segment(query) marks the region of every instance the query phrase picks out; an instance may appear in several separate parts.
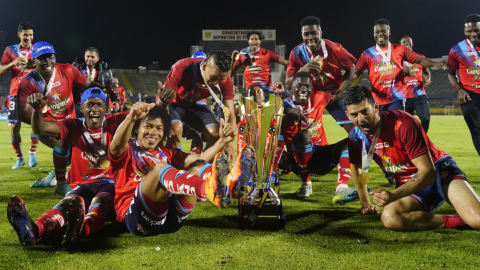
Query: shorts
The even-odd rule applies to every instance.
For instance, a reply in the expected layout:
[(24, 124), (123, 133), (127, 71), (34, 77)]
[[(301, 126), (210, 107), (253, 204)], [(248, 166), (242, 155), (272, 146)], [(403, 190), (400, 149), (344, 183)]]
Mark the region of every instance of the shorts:
[(327, 105), (325, 108), (332, 116), (337, 122), (337, 124), (342, 126), (346, 124), (351, 124), (352, 122), (346, 115), (345, 110), (346, 112), (345, 106), (344, 108), (343, 100), (338, 100), (337, 102)]
[(429, 212), (434, 210), (439, 207), (445, 202), (451, 205), (445, 193), (445, 187), (453, 180), (462, 180), (467, 181), (465, 173), (459, 168), (454, 160), (450, 156), (446, 156), (441, 159), (435, 163), (436, 175), (436, 180), (428, 186), (422, 190), (409, 196), (421, 203), (425, 211)]
[(56, 152), (61, 153), (66, 152), (66, 151), (70, 152), (71, 144), (70, 142), (63, 140), (57, 140), (52, 137), (44, 135), (37, 135), (38, 139), (46, 146), (55, 150)]
[[(312, 152), (312, 156), (308, 163), (308, 170), (310, 174), (325, 175), (331, 172), (337, 166), (338, 162), (333, 159), (334, 152), (337, 144), (332, 144), (323, 146), (321, 145), (313, 145)], [(289, 152), (283, 151), (279, 163), (278, 168), (283, 169), (289, 170), (298, 175), (299, 167), (294, 157), (293, 150)]]
[(189, 214), (183, 214), (178, 211), (176, 207), (177, 195), (174, 194), (168, 199), (169, 203), (168, 213), (164, 217), (160, 219), (153, 213), (151, 211), (143, 201), (141, 191), (141, 183), (136, 189), (130, 207), (127, 209), (124, 222), (128, 230), (133, 234), (139, 236), (153, 236), (161, 234), (173, 233), (179, 230), (185, 224)]
[(213, 126), (218, 126), (220, 125), (218, 120), (212, 111), (207, 105), (195, 104), (188, 107), (181, 107), (174, 104), (169, 104), (169, 113), (172, 119), (172, 123), (175, 122), (184, 122), (197, 131), (201, 133), (206, 127)]
[(115, 193), (115, 188), (113, 183), (107, 183), (103, 184), (80, 184), (67, 193), (65, 197), (70, 196), (78, 196), (82, 197), (85, 203), (85, 209), (88, 209), (94, 197), (99, 194), (107, 194), (111, 195), (113, 200)]
[(18, 122), (17, 105), (17, 100), (16, 96), (12, 96), (14, 97), (10, 97), (10, 102), (8, 110), (8, 122), (10, 123), (14, 123)]
[(399, 100), (388, 104), (380, 105), (379, 108), (380, 111), (393, 110), (397, 109), (400, 110), (405, 111), (405, 101), (403, 100)]

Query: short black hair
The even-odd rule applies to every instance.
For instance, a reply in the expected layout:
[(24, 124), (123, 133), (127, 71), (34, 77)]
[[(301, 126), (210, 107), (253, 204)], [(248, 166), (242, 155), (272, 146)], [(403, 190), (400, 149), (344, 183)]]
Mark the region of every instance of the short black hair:
[(352, 87), (345, 90), (343, 94), (343, 101), (345, 109), (349, 105), (361, 103), (362, 101), (367, 100), (371, 105), (375, 104), (371, 91), (366, 88), (366, 87), (358, 85)]
[(265, 89), (262, 88), (261, 85), (257, 84), (254, 84), (250, 86), (247, 90), (247, 92), (248, 96), (252, 96), (254, 95), (250, 92), (252, 91), (254, 87), (260, 87), (263, 91), (265, 95)]
[(141, 123), (144, 123), (149, 120), (154, 119), (160, 118), (162, 120), (163, 124), (163, 129), (164, 133), (162, 138), (158, 146), (162, 145), (163, 146), (169, 136), (172, 129), (171, 120), (171, 118), (167, 111), (164, 107), (159, 105), (155, 105), (148, 113), (145, 117), (141, 119), (136, 121), (133, 127), (131, 138), (137, 139), (138, 135), (137, 130), (140, 126)]
[(247, 35), (247, 39), (249, 40), (251, 35), (255, 34), (258, 35), (259, 39), (259, 40), (263, 40), (264, 38), (264, 36), (261, 31), (253, 30), (252, 31), (248, 31), (246, 35)]
[(318, 17), (312, 16), (308, 16), (304, 18), (300, 21), (300, 23), (301, 27), (309, 25), (316, 25), (320, 26), (321, 21), (320, 20)]
[(212, 50), (204, 61), (208, 62), (207, 61), (211, 58), (209, 57), (215, 56), (215, 64), (221, 71), (222, 72), (226, 72), (230, 71), (231, 65), (231, 56), (228, 52), (220, 50)]
[(390, 27), (390, 24), (388, 20), (384, 19), (379, 19), (375, 21), (374, 26), (377, 25), (389, 25)]
[(29, 22), (21, 22), (18, 27), (18, 32), (21, 32), (25, 30), (34, 30), (34, 25)]
[(467, 16), (464, 20), (464, 24), (471, 23), (475, 23), (480, 22), (480, 15), (478, 14), (471, 14)]
[(312, 81), (313, 83), (313, 79), (310, 74), (310, 73), (302, 71), (300, 71), (296, 73), (292, 78), (292, 85), (293, 83), (296, 79), (296, 78), (300, 78), (304, 77), (306, 78), (310, 78)]
[(88, 47), (85, 52), (85, 53), (88, 52), (94, 52), (98, 55), (96, 56), (99, 57), (99, 52), (97, 48), (93, 47)]

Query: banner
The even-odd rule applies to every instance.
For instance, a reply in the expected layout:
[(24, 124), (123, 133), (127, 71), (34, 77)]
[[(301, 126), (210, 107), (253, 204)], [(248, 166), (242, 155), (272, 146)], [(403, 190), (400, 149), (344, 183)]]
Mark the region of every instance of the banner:
[[(246, 37), (247, 32), (254, 30), (255, 29), (251, 29), (243, 29), (237, 30), (234, 29), (230, 30), (202, 30), (202, 40), (205, 41), (247, 41), (247, 35)], [(259, 30), (256, 29), (255, 30), (263, 33), (264, 39), (262, 40), (271, 40), (276, 41), (276, 30), (267, 29)]]

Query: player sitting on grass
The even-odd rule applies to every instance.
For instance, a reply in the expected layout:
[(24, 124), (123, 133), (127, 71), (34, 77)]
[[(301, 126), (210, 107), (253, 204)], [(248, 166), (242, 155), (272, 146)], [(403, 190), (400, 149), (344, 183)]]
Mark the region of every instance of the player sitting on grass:
[[(131, 233), (135, 235), (155, 235), (174, 232), (180, 229), (185, 223), (196, 202), (197, 197), (207, 198), (217, 206), (223, 208), (229, 204), (230, 196), (228, 192), (227, 179), (230, 170), (227, 156), (220, 152), (226, 144), (234, 140), (234, 134), (230, 124), (221, 121), (219, 132), (220, 139), (202, 154), (189, 154), (175, 148), (168, 148), (163, 146), (171, 130), (171, 119), (166, 109), (159, 105), (137, 102), (132, 107), (129, 114), (118, 129), (109, 149), (109, 159), (115, 174), (115, 189), (116, 193), (115, 206), (118, 221), (123, 222)], [(129, 142), (131, 136), (136, 139)], [(209, 165), (206, 161), (213, 162)]]
[(285, 111), (281, 129), (283, 140), (279, 140), (278, 148), (282, 149), (285, 144), (288, 150), (280, 160), (279, 168), (284, 169), (285, 167), (301, 177), (302, 183), (301, 188), (296, 192), (297, 197), (305, 198), (310, 196), (312, 192), (312, 185), (309, 176), (311, 174), (325, 175), (331, 171), (338, 163), (338, 176), (336, 192), (333, 198), (333, 203), (339, 203), (352, 201), (358, 199), (355, 188), (348, 188), (348, 184), (350, 179), (350, 172), (347, 145), (347, 138), (329, 146), (323, 126), (323, 114), (324, 108), (328, 105), (332, 95), (330, 92), (318, 91), (312, 91), (313, 80), (310, 74), (306, 72), (300, 71), (293, 76), (292, 83), (292, 96), (283, 100), (283, 104)]
[[(352, 172), (351, 176), (355, 183), (362, 207), (362, 214), (371, 214), (378, 213), (379, 209), (370, 203), (366, 186), (369, 163), (373, 159), (384, 172), (396, 180), (396, 189), (389, 191), (379, 189), (371, 192), (375, 204), (384, 208), (381, 217), (382, 221), (386, 228), (396, 231), (417, 231), (459, 227), (467, 225), (480, 230), (480, 199), (468, 182), (465, 174), (445, 151), (438, 149), (427, 136), (419, 121), (407, 113), (400, 110), (379, 111), (379, 106), (374, 100), (370, 91), (363, 86), (356, 86), (346, 90), (343, 96), (347, 115), (353, 122), (356, 127), (349, 132), (349, 151)], [(459, 215), (439, 215), (430, 213), (445, 201), (454, 207)]]
[[(8, 219), (17, 233), (22, 245), (34, 245), (38, 239), (60, 230), (63, 226), (68, 225), (68, 230), (63, 239), (68, 242), (76, 242), (79, 238), (87, 236), (101, 228), (105, 224), (107, 217), (111, 217), (114, 213), (113, 203), (114, 197), (113, 173), (107, 158), (107, 150), (116, 130), (127, 114), (123, 113), (104, 116), (106, 111), (106, 94), (100, 88), (89, 88), (81, 95), (81, 108), (85, 119), (68, 119), (56, 122), (45, 121), (41, 112), (49, 100), (40, 93), (34, 93), (27, 98), (34, 111), (31, 120), (33, 130), (38, 134), (52, 137), (58, 140), (64, 140), (69, 142), (73, 145), (72, 154), (71, 175), (69, 179), (72, 190), (53, 208), (42, 215), (37, 221), (33, 222), (29, 215), (24, 203), (19, 196), (13, 196), (8, 203), (7, 210)], [(85, 209), (90, 211), (85, 215)]]

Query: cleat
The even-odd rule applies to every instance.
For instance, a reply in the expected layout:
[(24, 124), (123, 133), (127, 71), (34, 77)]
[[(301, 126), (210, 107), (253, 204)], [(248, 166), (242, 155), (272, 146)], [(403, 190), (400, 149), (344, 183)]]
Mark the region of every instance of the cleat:
[(18, 158), (17, 159), (17, 160), (15, 164), (12, 168), (13, 169), (19, 169), (26, 164), (25, 159), (22, 157)]
[(242, 150), (240, 155), (238, 155), (235, 164), (235, 166), (230, 175), (228, 180), (229, 192), (233, 199), (237, 199), (243, 197), (251, 187), (253, 182), (255, 181), (256, 159), (254, 146), (250, 145), (245, 145)]
[(73, 196), (69, 205), (67, 215), (67, 229), (65, 234), (63, 238), (63, 244), (73, 244), (78, 242), (81, 238), (81, 234), (83, 227), (85, 215), (85, 206), (83, 198), (78, 196)]
[[(349, 188), (344, 188), (337, 191), (334, 195), (332, 200), (334, 204), (340, 204), (342, 205), (346, 203), (359, 200), (358, 193), (355, 187), (347, 187)], [(370, 191), (370, 187), (367, 187), (368, 191)]]
[(71, 191), (71, 188), (69, 183), (65, 181), (65, 182), (61, 184), (57, 184), (57, 185), (55, 189), (55, 194), (59, 195), (63, 197), (66, 196), (69, 191)]
[(306, 198), (310, 196), (312, 192), (312, 185), (311, 181), (307, 182), (302, 182), (302, 184), (300, 188), (296, 191), (296, 197), (301, 198)]
[(54, 171), (51, 171), (45, 178), (36, 180), (33, 184), (30, 185), (30, 188), (42, 188), (54, 186), (56, 185), (56, 179)]
[(38, 237), (38, 228), (29, 215), (25, 205), (22, 199), (18, 196), (14, 195), (10, 199), (8, 203), (7, 210), (7, 216), (10, 223), (16, 232), (18, 236), (20, 242), (23, 246), (30, 245), (35, 245)]
[(34, 153), (29, 153), (29, 166), (32, 167), (36, 167), (38, 164), (36, 156), (36, 155), (35, 151)]
[(221, 153), (217, 153), (217, 154), (212, 165), (212, 172), (211, 176), (207, 179), (206, 184), (206, 190), (208, 199), (215, 205), (220, 208), (226, 208), (230, 203), (230, 196), (227, 183), (227, 179), (230, 172), (228, 158), (225, 154)]

